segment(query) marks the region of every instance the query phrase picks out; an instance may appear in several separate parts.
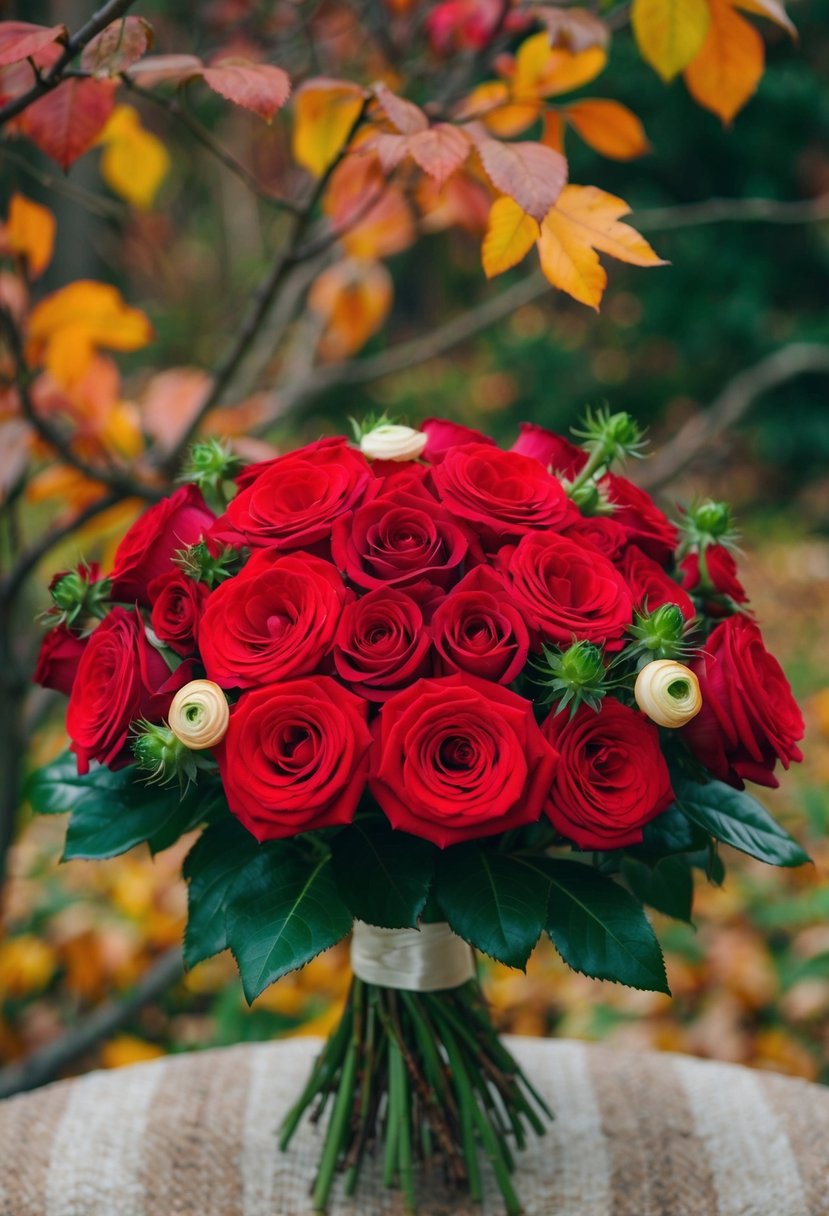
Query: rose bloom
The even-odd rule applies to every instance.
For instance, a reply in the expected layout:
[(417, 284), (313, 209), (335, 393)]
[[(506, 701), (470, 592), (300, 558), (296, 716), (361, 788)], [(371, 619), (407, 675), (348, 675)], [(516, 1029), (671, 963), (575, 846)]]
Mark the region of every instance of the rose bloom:
[(339, 677), (356, 692), (370, 700), (383, 702), (402, 686), (410, 683), (429, 672), (431, 642), (424, 626), (423, 613), (417, 603), (408, 595), (390, 588), (380, 588), (346, 605), (343, 611), (334, 641), (334, 666)]
[(336, 570), (330, 563), (306, 553), (281, 554), (263, 550), (255, 553), (239, 574), (219, 585), (209, 596), (199, 626), (199, 650), (208, 677), (223, 688), (254, 687), (312, 672), (330, 651), (343, 605), (348, 595)]
[(157, 638), (181, 656), (188, 656), (194, 653), (197, 647), (199, 622), (211, 590), (206, 584), (191, 577), (182, 570), (172, 569), (150, 583), (149, 594), (152, 605), (150, 623)]
[(431, 841), (441, 847), (496, 834), (538, 820), (556, 768), (557, 752), (540, 734), (531, 703), (498, 685), (462, 673), (447, 677), (417, 681), (385, 703), (375, 724), (370, 790), (394, 827)]
[(585, 451), (564, 437), (535, 424), (525, 422), (520, 424), (518, 437), (512, 446), (512, 451), (537, 460), (545, 467), (569, 479), (574, 478), (584, 465), (588, 457)]
[(608, 472), (599, 484), (605, 489), (614, 508), (612, 518), (626, 530), (629, 540), (661, 565), (669, 563), (676, 547), (679, 536), (677, 529), (656, 505), (650, 495), (625, 478)]
[(66, 721), (72, 751), (76, 753), (79, 773), (88, 772), (90, 761), (97, 760), (113, 769), (130, 762), (129, 735), (131, 724), (140, 719), (158, 722), (166, 715), (174, 693), (191, 678), (192, 666), (185, 661), (172, 673), (159, 651), (148, 641), (142, 619), (137, 612), (117, 607), (112, 609), (91, 635), (79, 664), (69, 700)]
[(421, 424), (420, 429), (427, 437), (427, 443), (422, 455), (424, 459), (433, 464), (439, 463), (451, 448), (472, 443), (496, 447), (494, 440), (476, 429), (441, 418), (428, 418)]
[(562, 536), (547, 533), (526, 535), (515, 548), (504, 548), (498, 555), (499, 566), (509, 581), (514, 600), (543, 638), (566, 649), (576, 638), (618, 650), (625, 630), (632, 618), (633, 608), (632, 596), (623, 578), (609, 561), (599, 553)]
[(755, 622), (743, 615), (734, 615), (716, 627), (706, 642), (703, 655), (691, 665), (700, 682), (703, 706), (696, 718), (683, 729), (683, 735), (698, 759), (715, 777), (739, 788), (748, 780), (771, 788), (779, 785), (773, 771), (778, 760), (786, 767), (803, 758), (797, 744), (804, 734), (803, 717), (779, 663), (765, 648), (761, 632)]
[[(737, 565), (733, 555), (722, 545), (711, 545), (706, 548), (706, 565), (710, 581), (716, 593), (729, 597), (735, 604), (745, 604), (749, 598), (738, 576)], [(699, 556), (695, 553), (687, 555), (679, 565), (683, 575), (683, 585), (687, 591), (696, 591), (699, 587)], [(723, 616), (729, 614), (723, 605), (705, 604), (708, 615)]]
[(568, 711), (550, 714), (540, 727), (545, 737), (561, 755), (545, 810), (557, 831), (583, 849), (615, 849), (641, 841), (644, 825), (670, 806), (673, 796), (668, 769), (660, 747), (659, 730), (639, 713), (606, 696), (598, 713), (585, 704), (580, 706), (571, 720)]
[(225, 739), (213, 749), (231, 811), (260, 842), (351, 822), (366, 782), (371, 737), (366, 724), (367, 703), (327, 676), (315, 676), (272, 685), (245, 693), (232, 709)]
[(176, 553), (198, 542), (214, 522), (214, 515), (207, 507), (198, 488), (189, 483), (146, 510), (129, 529), (117, 547), (112, 574), (112, 599), (149, 607), (149, 583), (168, 570)]
[(357, 586), (369, 589), (385, 586), (405, 587), (424, 580), (445, 588), (457, 580), (468, 549), (466, 537), (444, 508), (423, 490), (410, 492), (399, 490), (374, 499), (336, 521), (332, 533), (332, 557), (338, 568)]
[(320, 441), (258, 466), (251, 466), (237, 482), (242, 487), (210, 533), (216, 541), (258, 548), (302, 550), (327, 542), (334, 519), (355, 507), (375, 480), (365, 456), (349, 446), (344, 438), (332, 438)]
[(579, 515), (570, 522), (561, 530), (561, 534), (579, 544), (588, 544), (616, 564), (629, 544), (628, 534), (625, 528), (608, 515), (583, 516)]
[(635, 546), (631, 545), (626, 551), (619, 568), (631, 591), (636, 610), (651, 613), (665, 604), (674, 604), (679, 607), (686, 621), (692, 620), (696, 615), (694, 604), (679, 584), (672, 579), (664, 569)]
[(509, 540), (537, 530), (560, 529), (571, 518), (575, 511), (560, 482), (531, 458), (476, 443), (450, 449), (440, 464), (434, 467), (433, 478), (440, 499), (452, 515), (464, 521), (479, 536), (487, 550), (496, 549)]
[(65, 624), (60, 624), (48, 631), (43, 637), (33, 678), (36, 683), (45, 688), (59, 692), (66, 696), (70, 695), (81, 658), (88, 644), (88, 638), (76, 636)]
[(521, 613), (512, 599), (502, 578), (487, 566), (478, 566), (468, 573), (436, 609), (430, 626), (438, 659), (437, 670), (447, 673), (466, 671), (481, 678), (507, 684), (519, 674), (526, 662), (530, 644), (529, 633)]

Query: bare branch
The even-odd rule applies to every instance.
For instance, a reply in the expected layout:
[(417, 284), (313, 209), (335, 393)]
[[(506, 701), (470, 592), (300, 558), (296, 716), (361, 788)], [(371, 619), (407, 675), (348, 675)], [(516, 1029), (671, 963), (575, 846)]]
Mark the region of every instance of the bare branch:
[(795, 343), (773, 352), (729, 381), (711, 405), (690, 419), (679, 431), (642, 469), (636, 481), (650, 491), (663, 486), (688, 466), (728, 429), (732, 427), (744, 416), (755, 401), (766, 392), (784, 382), (805, 373), (829, 374), (829, 346), (803, 343)]
[(41, 1086), (55, 1079), (68, 1065), (122, 1028), (145, 1006), (158, 999), (181, 978), (183, 969), (181, 950), (175, 946), (160, 956), (144, 975), (130, 994), (121, 1001), (108, 1001), (76, 1024), (61, 1037), (41, 1048), (19, 1063), (0, 1070), (0, 1099)]
[(662, 231), (727, 222), (762, 222), (783, 225), (809, 223), (829, 218), (829, 193), (810, 200), (784, 201), (760, 198), (738, 199), (710, 199), (697, 203), (683, 204), (657, 209), (638, 211), (634, 217), (635, 226), (642, 231)]

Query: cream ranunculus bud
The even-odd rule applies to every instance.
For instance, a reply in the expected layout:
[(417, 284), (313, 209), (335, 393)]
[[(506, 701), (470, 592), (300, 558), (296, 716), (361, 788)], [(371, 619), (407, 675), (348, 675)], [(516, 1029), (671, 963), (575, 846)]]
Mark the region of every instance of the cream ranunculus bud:
[(190, 750), (199, 750), (210, 748), (222, 740), (227, 730), (229, 719), (229, 706), (223, 690), (211, 680), (197, 679), (183, 686), (174, 696), (168, 716), (168, 725), (173, 734)]
[(656, 724), (674, 730), (683, 726), (697, 715), (702, 706), (702, 698), (697, 677), (688, 667), (674, 660), (663, 659), (654, 661), (642, 668), (637, 677), (634, 693), (637, 704), (644, 714)]
[(364, 455), (371, 460), (383, 460), (401, 462), (419, 458), (427, 443), (427, 435), (408, 426), (396, 424), (383, 424), (365, 433), (360, 440), (360, 447)]

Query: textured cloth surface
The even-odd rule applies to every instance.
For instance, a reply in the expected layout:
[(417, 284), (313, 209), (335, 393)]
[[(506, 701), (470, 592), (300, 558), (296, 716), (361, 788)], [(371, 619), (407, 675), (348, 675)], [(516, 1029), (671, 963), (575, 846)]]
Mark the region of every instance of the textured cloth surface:
[[(628, 1052), (570, 1042), (513, 1038), (509, 1046), (556, 1111), (557, 1121), (519, 1157), (517, 1183), (526, 1216), (829, 1216), (829, 1090), (805, 1082), (679, 1056)], [(305, 1121), (286, 1155), (279, 1152), (276, 1141), (279, 1119), (299, 1091), (320, 1044), (316, 1040), (297, 1039), (171, 1057), (117, 1071), (95, 1073), (0, 1103), (0, 1216), (310, 1216), (309, 1186), (320, 1149), (320, 1131)], [(334, 1198), (331, 1216), (402, 1216), (398, 1195), (382, 1188), (376, 1165), (370, 1163), (352, 1202)], [(482, 1208), (446, 1198), (437, 1180), (421, 1179), (419, 1195), (422, 1216), (472, 1216)], [(482, 1211), (491, 1216), (503, 1210), (493, 1185)]]

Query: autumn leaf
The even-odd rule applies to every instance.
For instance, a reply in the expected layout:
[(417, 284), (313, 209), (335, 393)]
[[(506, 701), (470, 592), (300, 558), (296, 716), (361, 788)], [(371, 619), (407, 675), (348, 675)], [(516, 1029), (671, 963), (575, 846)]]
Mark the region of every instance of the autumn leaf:
[(728, 125), (755, 92), (763, 75), (765, 60), (764, 42), (758, 30), (736, 12), (726, 0), (709, 0), (711, 21), (703, 47), (685, 70), (684, 79), (690, 93), (699, 104), (719, 116)]
[(579, 52), (551, 47), (549, 34), (543, 31), (532, 36), (523, 42), (516, 53), (512, 87), (513, 100), (520, 101), (557, 95), (574, 90), (593, 80), (606, 67), (607, 57), (603, 47), (594, 46)]
[(627, 160), (641, 156), (651, 148), (641, 122), (633, 112), (619, 102), (602, 99), (584, 99), (568, 105), (565, 111), (566, 119), (586, 143), (599, 153), (612, 159)]
[(290, 96), (290, 78), (283, 69), (273, 65), (257, 63), (238, 57), (227, 57), (200, 71), (205, 82), (212, 90), (235, 104), (252, 111), (269, 122)]
[(29, 318), (27, 356), (31, 363), (42, 362), (61, 386), (70, 387), (81, 379), (89, 367), (95, 350), (99, 347), (123, 351), (139, 350), (151, 340), (152, 329), (146, 315), (126, 305), (117, 289), (109, 285), (87, 280), (77, 280), (42, 300), (33, 310)]
[(320, 353), (325, 359), (336, 360), (347, 358), (358, 351), (383, 324), (391, 307), (393, 296), (392, 276), (381, 262), (367, 263), (349, 259), (327, 268), (315, 281), (309, 294), (309, 306), (326, 324), (319, 346)]
[(501, 274), (521, 261), (540, 237), (540, 230), (538, 221), (526, 213), (511, 198), (503, 197), (494, 202), (490, 212), (488, 226), (482, 248), (482, 259), (484, 270), (488, 278)]
[(380, 83), (373, 87), (374, 95), (385, 116), (398, 132), (405, 135), (412, 135), (427, 129), (429, 124), (425, 113), (413, 103), (396, 95), (384, 84)]
[(540, 221), (559, 196), (567, 180), (567, 162), (559, 152), (536, 142), (504, 143), (495, 139), (479, 138), (475, 142), (485, 171), (495, 188), (514, 199), (525, 212)]
[(422, 170), (441, 184), (464, 163), (471, 149), (470, 139), (465, 131), (447, 123), (439, 123), (434, 126), (411, 134), (398, 134), (380, 133), (372, 137), (370, 146), (375, 150), (386, 173), (390, 173), (401, 160), (411, 157)]
[(86, 79), (70, 78), (29, 106), (21, 118), (21, 126), (24, 132), (40, 150), (53, 159), (65, 170), (94, 144), (107, 122), (114, 108), (115, 82)]
[(701, 49), (708, 30), (710, 15), (707, 0), (633, 0), (631, 17), (634, 34), (642, 56), (667, 83), (688, 65)]
[(178, 83), (200, 74), (204, 66), (199, 58), (190, 54), (171, 54), (165, 55), (150, 56), (132, 64), (125, 74), (130, 78), (145, 87), (170, 82)]
[(433, 233), (457, 226), (476, 236), (480, 236), (486, 231), (491, 205), (491, 193), (485, 184), (464, 172), (453, 176), (440, 186), (431, 178), (423, 177), (417, 185), (416, 196), (418, 207), (421, 213), (421, 228), (423, 232)]
[(142, 126), (138, 112), (132, 107), (124, 105), (115, 109), (97, 141), (104, 146), (100, 166), (102, 176), (113, 191), (139, 209), (145, 210), (151, 207), (159, 188), (170, 168), (170, 158), (164, 143)]
[(45, 270), (52, 258), (56, 225), (54, 216), (50, 210), (18, 193), (14, 193), (10, 201), (5, 236), (8, 247), (12, 252), (25, 258), (31, 278), (36, 278)]
[(370, 261), (396, 253), (412, 244), (417, 234), (412, 211), (401, 188), (387, 182), (376, 155), (366, 150), (345, 157), (333, 172), (323, 200), (323, 209), (346, 251), (353, 256)]
[(579, 301), (598, 310), (608, 277), (598, 258), (599, 251), (625, 262), (645, 267), (665, 264), (641, 235), (628, 225), (620, 222), (620, 217), (630, 212), (625, 201), (591, 186), (565, 186), (556, 204), (542, 221), (539, 251), (542, 271), (553, 285)]
[(192, 367), (174, 367), (156, 374), (149, 380), (141, 400), (141, 416), (144, 430), (157, 448), (164, 453), (172, 450), (191, 422), (199, 408), (208, 395), (213, 385), (212, 377), (204, 370)]
[(152, 47), (154, 36), (152, 26), (143, 17), (127, 16), (108, 25), (84, 48), (81, 58), (81, 68), (96, 77), (103, 78), (115, 76), (127, 69), (139, 59)]
[(316, 177), (320, 177), (340, 153), (361, 113), (364, 103), (364, 92), (357, 84), (323, 78), (314, 78), (304, 83), (297, 91), (294, 104), (295, 116), (293, 135), (293, 154), (296, 161)]
[(786, 11), (783, 0), (732, 0), (734, 7), (757, 15), (764, 16), (788, 32), (793, 39), (798, 39), (797, 29)]
[(595, 46), (604, 48), (608, 44), (610, 35), (607, 25), (597, 16), (585, 9), (579, 8), (561, 8), (542, 6), (537, 11), (538, 19), (545, 25), (552, 45), (561, 46), (573, 52), (580, 52)]
[(22, 21), (0, 21), (0, 67), (23, 61), (35, 55), (39, 51), (60, 39), (64, 41), (68, 36), (67, 27), (61, 24), (50, 27), (46, 27)]

